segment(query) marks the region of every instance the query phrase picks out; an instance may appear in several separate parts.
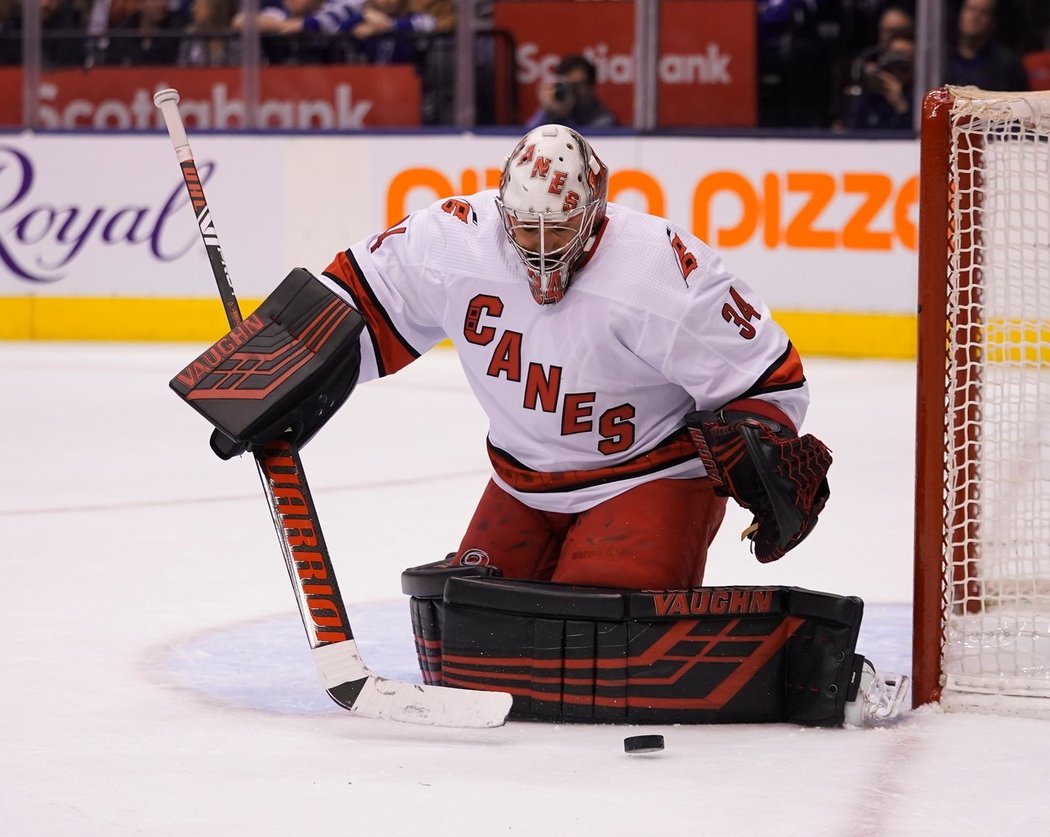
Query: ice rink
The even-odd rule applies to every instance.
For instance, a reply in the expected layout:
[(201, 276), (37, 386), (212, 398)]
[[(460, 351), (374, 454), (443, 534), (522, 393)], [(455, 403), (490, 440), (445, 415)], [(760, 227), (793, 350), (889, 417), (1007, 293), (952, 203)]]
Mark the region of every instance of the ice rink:
[[(316, 675), (252, 459), (221, 463), (207, 448), (208, 426), (169, 391), (166, 383), (203, 345), (0, 343), (0, 405), (8, 428), (0, 507), (0, 565), (4, 579), (0, 631), (0, 833), (6, 835), (283, 835), (287, 834), (464, 835), (1050, 835), (1050, 722), (916, 711), (885, 730), (815, 730), (789, 726), (591, 727), (514, 723), (486, 732), (420, 728), (355, 718), (328, 701)], [(437, 350), (389, 380), (363, 385), (302, 455), (362, 653), (379, 673), (418, 680), (400, 571), (454, 549), (488, 475), (484, 423), (450, 350)], [(805, 428), (833, 449), (832, 497), (817, 529), (803, 545), (775, 565), (759, 565), (737, 538), (749, 517), (731, 512), (708, 561), (708, 584), (786, 584), (861, 596), (868, 609), (858, 648), (884, 670), (909, 670), (915, 379), (911, 363), (808, 359), (813, 405)], [(639, 731), (664, 733), (666, 750), (645, 757), (624, 754), (623, 736)]]

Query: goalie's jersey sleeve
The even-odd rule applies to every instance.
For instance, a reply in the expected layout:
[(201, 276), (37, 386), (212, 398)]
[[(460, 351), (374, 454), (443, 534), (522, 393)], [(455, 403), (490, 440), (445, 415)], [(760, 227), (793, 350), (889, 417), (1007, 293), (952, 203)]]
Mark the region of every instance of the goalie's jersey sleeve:
[(439, 201), (338, 255), (324, 274), (326, 281), (361, 311), (368, 327), (362, 338), (362, 381), (391, 374), (446, 337), (452, 340), (469, 383), (490, 421), (488, 447), (496, 482), (528, 505), (550, 511), (579, 512), (642, 482), (658, 478), (702, 476), (703, 468), (683, 426), (684, 416), (694, 409), (715, 409), (734, 403), (801, 425), (808, 403), (808, 390), (797, 353), (752, 288), (724, 268), (717, 254), (694, 236), (662, 219), (610, 203), (606, 222), (561, 303), (539, 306), (532, 298), (522, 265), (508, 241), (491, 191)]
[(441, 279), (430, 270), (428, 255), (430, 248), (429, 214), (425, 211), (408, 216), (385, 231), (338, 254), (322, 275), (330, 285), (362, 313), (367, 327), (362, 336), (362, 366), (359, 381), (367, 381), (394, 373), (446, 337), (440, 313), (444, 306)]

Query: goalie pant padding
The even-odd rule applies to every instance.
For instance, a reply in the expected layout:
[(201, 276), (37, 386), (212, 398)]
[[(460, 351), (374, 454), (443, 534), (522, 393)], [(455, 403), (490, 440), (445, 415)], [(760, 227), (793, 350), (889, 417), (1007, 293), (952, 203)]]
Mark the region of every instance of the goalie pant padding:
[(863, 610), (862, 600), (790, 587), (732, 587), (661, 591), (625, 591), (493, 578), (458, 576), (446, 579), (442, 596), (413, 596), (411, 603), (425, 682), (449, 686), (511, 692), (513, 699), (512, 718), (561, 722), (667, 724), (787, 722), (810, 726), (838, 726), (843, 723), (846, 700), (856, 693), (859, 657), (854, 652)]
[(302, 447), (344, 402), (356, 384), (360, 366), (360, 335), (365, 323), (360, 314), (303, 268), (293, 269), (257, 310), (174, 377), (169, 386), (231, 440), (257, 447), (288, 433), (288, 440)]

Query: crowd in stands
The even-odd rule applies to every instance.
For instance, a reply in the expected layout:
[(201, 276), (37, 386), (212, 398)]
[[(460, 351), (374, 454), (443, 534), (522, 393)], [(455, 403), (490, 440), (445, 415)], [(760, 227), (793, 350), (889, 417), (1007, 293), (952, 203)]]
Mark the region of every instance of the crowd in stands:
[[(763, 126), (841, 130), (908, 130), (912, 128), (916, 55), (917, 4), (930, 0), (759, 0), (758, 61), (760, 122)], [(978, 86), (990, 90), (1050, 89), (1050, 4), (1043, 0), (945, 0), (944, 62), (941, 83)]]
[[(434, 87), (451, 89), (456, 0), (259, 0), (255, 19), (246, 19), (241, 0), (0, 0), (0, 65), (22, 62), (22, 2), (38, 2), (43, 33), (41, 60), (44, 70), (70, 67), (172, 65), (204, 67), (237, 65), (241, 59), (241, 33), (247, 29), (260, 33), (261, 57), (266, 64), (376, 64), (415, 63), (423, 75), (423, 58), (443, 36), (445, 67)], [(913, 124), (917, 21), (915, 0), (755, 0), (758, 119), (759, 127), (830, 130), (910, 130)], [(942, 0), (945, 13), (943, 82), (972, 84), (988, 89), (1050, 89), (1050, 2), (1046, 0)], [(577, 54), (558, 70), (561, 86), (552, 78), (539, 87), (539, 102), (532, 119), (562, 118), (584, 127), (614, 124), (612, 116), (597, 98), (593, 67)], [(475, 44), (476, 73), (484, 69), (486, 46)], [(491, 30), (491, 0), (475, 0), (484, 12)], [(452, 90), (437, 91), (448, 100)]]
[[(413, 36), (452, 31), (454, 24), (454, 0), (285, 0), (275, 1), (263, 5), (255, 21), (259, 31), (265, 35), (286, 36), (265, 41), (267, 58), (274, 63), (288, 63), (294, 49), (306, 50), (294, 56), (295, 63), (336, 63), (355, 62), (377, 64), (412, 63), (417, 59), (419, 43)], [(243, 13), (237, 13), (232, 22), (235, 29), (242, 30), (246, 23)]]
[[(238, 0), (24, 0), (39, 3), (43, 38), (41, 62), (45, 69), (84, 66), (211, 66), (234, 65), (240, 61), (240, 32), (247, 25)], [(271, 63), (410, 63), (418, 59), (418, 36), (452, 32), (455, 22), (455, 0), (260, 0), (256, 24), (262, 39), (264, 57)], [(16, 64), (22, 61), (22, 0), (0, 0), (0, 64)]]

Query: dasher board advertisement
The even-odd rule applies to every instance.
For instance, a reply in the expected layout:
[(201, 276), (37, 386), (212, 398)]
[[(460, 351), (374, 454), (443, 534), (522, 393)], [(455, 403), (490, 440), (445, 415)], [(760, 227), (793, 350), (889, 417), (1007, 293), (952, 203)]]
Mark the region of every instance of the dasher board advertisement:
[[(145, 130), (164, 127), (152, 100), (153, 91), (173, 86), (181, 92), (180, 112), (190, 129), (238, 129), (246, 126), (246, 106), (241, 95), (242, 71), (238, 68), (138, 67), (134, 68), (101, 67), (88, 70), (57, 70), (41, 74), (38, 118), (43, 129)], [(412, 65), (360, 66), (264, 67), (259, 72), (260, 101), (258, 107), (259, 128), (293, 130), (353, 130), (378, 127), (414, 127), (420, 125), (421, 82)], [(17, 126), (23, 123), (21, 95), (4, 95), (0, 97), (0, 126)], [(21, 91), (21, 69), (0, 67), (0, 90)]]
[[(610, 200), (675, 220), (718, 249), (728, 268), (751, 284), (775, 310), (819, 319), (821, 329), (861, 333), (859, 320), (835, 324), (826, 314), (895, 318), (897, 334), (913, 334), (917, 269), (918, 149), (915, 141), (758, 140), (618, 137), (594, 137), (594, 148), (611, 169)], [(122, 336), (119, 314), (105, 312), (120, 300), (213, 300), (215, 287), (167, 136), (0, 135), (0, 307), (20, 304), (19, 313), (0, 320), (8, 323), (2, 336), (78, 336), (41, 325), (57, 306), (91, 299), (114, 337)], [(336, 253), (437, 199), (496, 187), (501, 163), (515, 139), (507, 136), (237, 136), (191, 133), (191, 141), (230, 271), (244, 300), (263, 298), (293, 266), (322, 271)], [(168, 336), (197, 333), (179, 312), (164, 318)], [(79, 327), (80, 317), (69, 315), (62, 328)], [(25, 334), (27, 316), (39, 330)], [(885, 319), (871, 325), (885, 332)]]

